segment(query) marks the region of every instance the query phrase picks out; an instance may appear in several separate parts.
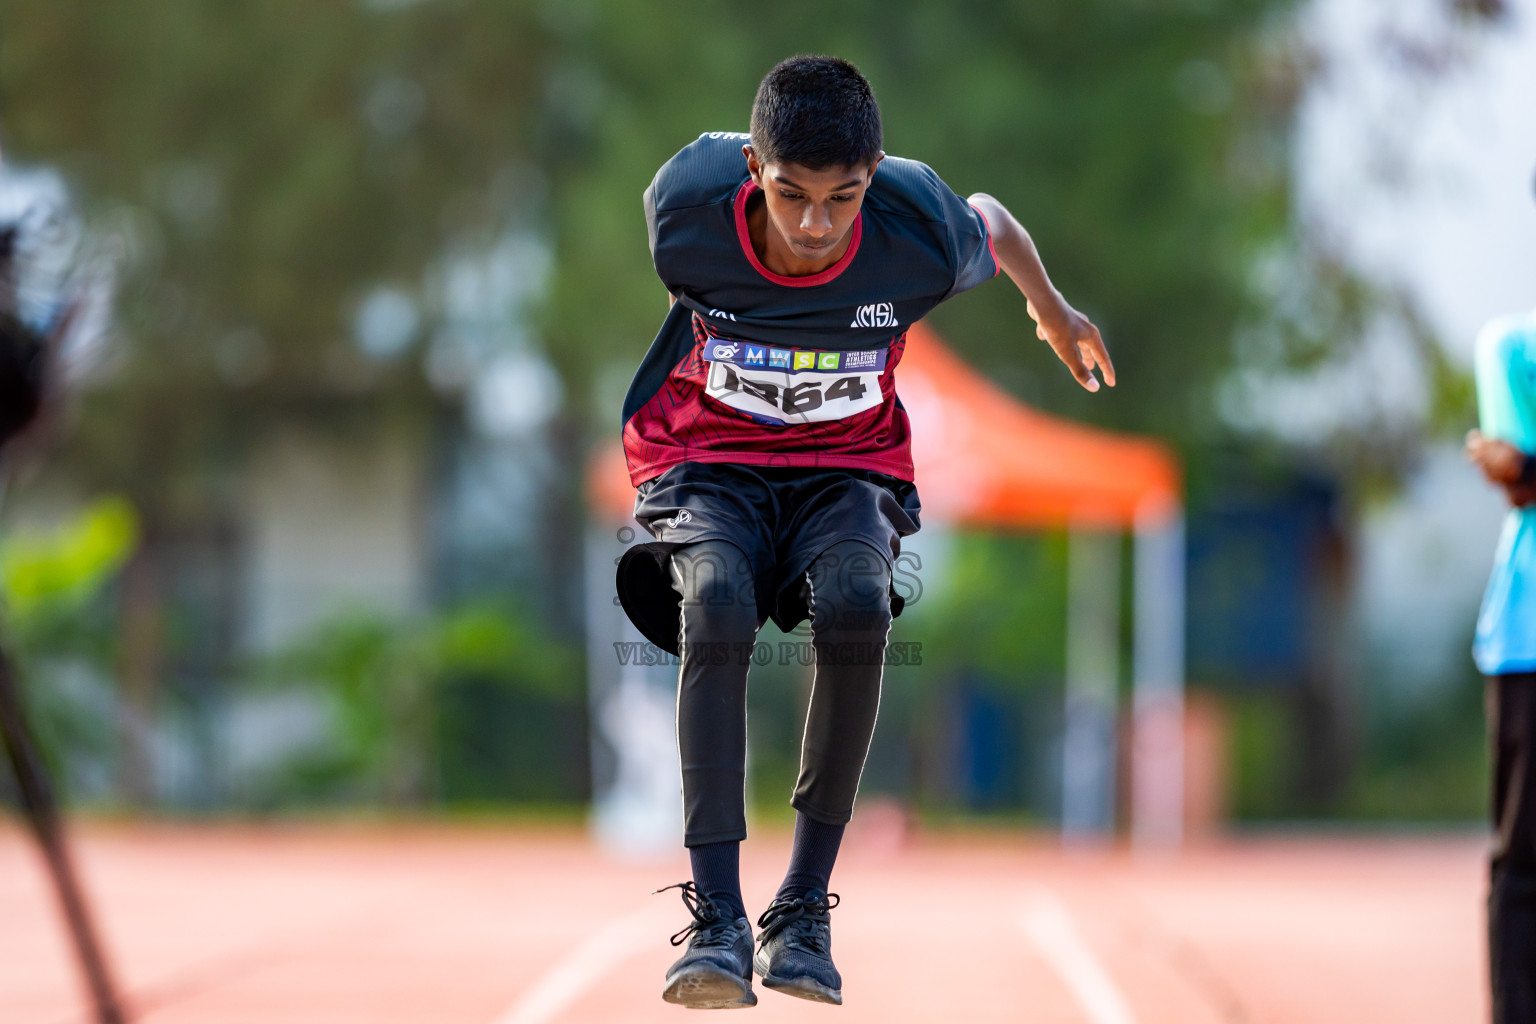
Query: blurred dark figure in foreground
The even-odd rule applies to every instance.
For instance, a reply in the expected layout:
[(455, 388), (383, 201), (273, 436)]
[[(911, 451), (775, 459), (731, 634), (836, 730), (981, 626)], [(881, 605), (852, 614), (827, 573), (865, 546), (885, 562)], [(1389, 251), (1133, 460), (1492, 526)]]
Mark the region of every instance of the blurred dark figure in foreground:
[(1511, 503), (1477, 625), (1473, 656), (1487, 679), (1486, 699), (1493, 768), (1492, 812), (1496, 833), (1492, 854), (1488, 916), (1493, 1018), (1496, 1024), (1528, 1024), (1536, 1019), (1536, 453), (1536, 312), (1493, 320), (1479, 335), (1475, 355), (1480, 427), (1467, 436), (1466, 454), (1490, 482), (1504, 489)]
[(42, 339), (22, 323), (16, 311), (14, 277), (11, 269), (19, 230), (13, 225), (0, 225), (0, 449), (26, 428), (39, 412), (42, 390)]
[[(25, 716), (15, 674), (0, 631), (0, 743), (13, 770), (30, 825), (40, 845), (58, 895), (95, 1008), (95, 1019), (103, 1024), (118, 1024), (126, 1020), (117, 996), (68, 853), (57, 802)], [(8, 455), (13, 443), (40, 415), (45, 395), (45, 369), (50, 348), (62, 336), (74, 315), (71, 308), (52, 318), (45, 333), (23, 321), (18, 300), (18, 254), (21, 226), (0, 222), (0, 497), (3, 493)]]

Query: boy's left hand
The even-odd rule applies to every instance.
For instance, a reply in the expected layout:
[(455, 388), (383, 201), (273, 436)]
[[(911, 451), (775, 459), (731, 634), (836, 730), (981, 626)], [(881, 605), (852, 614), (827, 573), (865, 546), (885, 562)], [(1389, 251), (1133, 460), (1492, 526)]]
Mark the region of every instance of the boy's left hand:
[(1032, 300), (1026, 302), (1028, 314), (1037, 324), (1037, 336), (1048, 343), (1080, 384), (1090, 392), (1099, 391), (1100, 384), (1091, 371), (1097, 366), (1107, 386), (1115, 387), (1115, 372), (1099, 331), (1086, 317), (1058, 298), (1053, 309), (1039, 310)]

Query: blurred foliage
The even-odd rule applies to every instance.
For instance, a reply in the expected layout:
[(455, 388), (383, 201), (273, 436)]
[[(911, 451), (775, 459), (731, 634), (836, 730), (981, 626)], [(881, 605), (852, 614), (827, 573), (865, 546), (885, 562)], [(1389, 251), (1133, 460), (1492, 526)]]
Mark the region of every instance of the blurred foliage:
[(1066, 574), (1067, 540), (1065, 534), (1016, 535), (966, 530), (954, 533), (944, 569), (948, 576), (941, 591), (930, 587), (905, 612), (893, 638), (921, 640), (924, 672), (913, 674), (930, 683), (963, 673), (981, 675), (1003, 689), (1058, 688), (1064, 671), (1066, 615)]
[(400, 352), (369, 356), (352, 339), (359, 304), (377, 288), (394, 288), (416, 298), (428, 268), (452, 246), (492, 244), (524, 199), (519, 169), (539, 104), (540, 49), (527, 4), (230, 4), (172, 0), (147, 7), (20, 0), (7, 6), (0, 74), (0, 119), (10, 160), (50, 162), (74, 180), (104, 246), (117, 251), (120, 282), (115, 357), (90, 398), (67, 454), (75, 468), (133, 496), (153, 538), (166, 519), (205, 516), (228, 496), (226, 472), (266, 420), (305, 418), (372, 429), (378, 415), (404, 416), (424, 429), (433, 404), (417, 359), (403, 358), (433, 326), (425, 314)]
[[(86, 488), (122, 491), (139, 511), (143, 542), (123, 581), (118, 682), (132, 718), (154, 720), (169, 676), (175, 541), (244, 525), (242, 481), (247, 455), (274, 422), (420, 440), (436, 433), (456, 397), (429, 387), (423, 349), (446, 319), (446, 262), (493, 253), (520, 219), (538, 219), (540, 188), (526, 158), (539, 115), (543, 64), (535, 13), (527, 4), (230, 4), (173, 0), (146, 7), (20, 0), (6, 7), (0, 58), (0, 128), (8, 161), (51, 164), (72, 180), (101, 258), (115, 262), (118, 279), (115, 342), (92, 380), (60, 459)], [(125, 730), (121, 784), (127, 797), (144, 801), (152, 790), (148, 728)], [(371, 350), (360, 329), (369, 301), (383, 296), (393, 338)]]
[(49, 531), (23, 530), (0, 539), (0, 594), (4, 595), (9, 627), (26, 636), (50, 621), (69, 618), (97, 594), (105, 583), (124, 565), (138, 541), (138, 519), (131, 505), (121, 498), (108, 496), (88, 504), (71, 520)]
[(1345, 817), (1382, 821), (1472, 822), (1486, 820), (1490, 805), (1490, 767), (1483, 680), (1469, 659), (1449, 683), (1428, 693), (1404, 694), (1399, 680), (1389, 676), (1366, 679), (1361, 704), (1363, 730), (1360, 763), (1338, 812)]
[(1438, 824), (1474, 822), (1487, 815), (1488, 762), (1481, 686), (1472, 677), (1435, 693), (1428, 703), (1403, 700), (1388, 682), (1372, 687), (1361, 716), (1365, 733), (1358, 745), (1358, 758), (1336, 799), (1323, 804), (1308, 799), (1302, 784), (1310, 744), (1292, 692), (1280, 690), (1225, 691), (1220, 696), (1229, 727), (1226, 749), (1229, 758), (1228, 809), (1233, 820), (1245, 824), (1327, 820)]
[(418, 282), (424, 264), (447, 243), (497, 217), (494, 177), (524, 152), (540, 68), (527, 5), (489, 3), (394, 5), (265, 3), (233, 7), (204, 0), (171, 0), (141, 9), (92, 2), (66, 6), (23, 0), (9, 6), (0, 88), (7, 100), (3, 120), (12, 157), (47, 160), (70, 173), (128, 244), (134, 285), (124, 308), (124, 329), (133, 335), (135, 383), (142, 389), (221, 379), (238, 390), (241, 374), (220, 363), (219, 338), (253, 325), (271, 348), (272, 363), (246, 383), (320, 397), (340, 382), (334, 362), (349, 330), (353, 303), (375, 282)]
[(1230, 814), (1236, 821), (1277, 820), (1300, 816), (1294, 796), (1296, 769), (1293, 752), (1301, 748), (1294, 736), (1294, 718), (1287, 705), (1287, 694), (1263, 690), (1236, 693), (1224, 692), (1221, 697), (1229, 728), (1227, 750), (1229, 758), (1226, 797)]
[(0, 538), (0, 607), (4, 613), (4, 639), (21, 672), (26, 703), (44, 758), (52, 765), (57, 783), (66, 795), (78, 787), (80, 771), (103, 773), (116, 748), (115, 711), (109, 683), (118, 654), (118, 622), (111, 596), (120, 572), (138, 543), (138, 520), (131, 506), (120, 497), (108, 496), (88, 503), (69, 519), (50, 529), (23, 528)]
[[(1259, 314), (1241, 324), (1233, 341), (1234, 369), (1219, 385), (1216, 402), (1243, 445), (1247, 464), (1274, 461), (1292, 475), (1300, 462), (1311, 472), (1328, 472), (1357, 500), (1390, 494), (1419, 463), (1427, 437), (1459, 437), (1476, 418), (1476, 401), (1471, 372), (1446, 350), (1413, 296), (1402, 286), (1373, 281), (1314, 239), (1299, 237), (1264, 254), (1254, 269), (1255, 290), (1262, 298)], [(1192, 481), (1192, 489), (1225, 486), (1226, 471), (1214, 465), (1208, 450), (1195, 466), (1216, 479)], [(1391, 382), (1360, 391), (1358, 381), (1381, 375)]]
[(1450, 0), (1453, 10), (1469, 18), (1496, 21), (1510, 17), (1511, 9), (1508, 0)]
[[(585, 703), (585, 689), (576, 652), (552, 640), (527, 614), (502, 606), (472, 605), (420, 621), (404, 623), (361, 611), (330, 620), (261, 665), (258, 672), (274, 687), (318, 695), (331, 720), (324, 741), (286, 764), (267, 798), (278, 802), (377, 798), (396, 806), (415, 805), (442, 794), (440, 773), (446, 759), (455, 782), (478, 771), (473, 754), (466, 761), (457, 732), (475, 729), (476, 719), (459, 713), (467, 692), (493, 715), (508, 701), (540, 706), (546, 713), (528, 716), (533, 736), (549, 721), (549, 709)], [(527, 749), (517, 734), (501, 733), (493, 741), (512, 750)], [(498, 750), (494, 748), (482, 752), (495, 773)], [(468, 797), (504, 796), (509, 794), (470, 792)]]

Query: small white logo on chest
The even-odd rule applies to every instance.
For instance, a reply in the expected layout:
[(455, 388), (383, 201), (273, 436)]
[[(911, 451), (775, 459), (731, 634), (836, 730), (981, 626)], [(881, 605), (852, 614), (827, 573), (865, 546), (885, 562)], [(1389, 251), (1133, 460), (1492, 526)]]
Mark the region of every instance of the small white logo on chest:
[(865, 327), (892, 327), (898, 324), (894, 311), (892, 303), (886, 302), (858, 306), (850, 327), (854, 328)]

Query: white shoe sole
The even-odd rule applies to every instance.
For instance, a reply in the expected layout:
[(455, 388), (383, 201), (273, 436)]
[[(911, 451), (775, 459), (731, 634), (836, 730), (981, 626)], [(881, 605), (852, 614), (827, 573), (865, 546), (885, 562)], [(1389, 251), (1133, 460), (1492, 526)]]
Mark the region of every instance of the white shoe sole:
[(696, 964), (667, 977), (663, 996), (665, 1001), (691, 1008), (712, 1009), (746, 1008), (757, 1005), (757, 997), (751, 990), (750, 979), (741, 978), (707, 964)]

